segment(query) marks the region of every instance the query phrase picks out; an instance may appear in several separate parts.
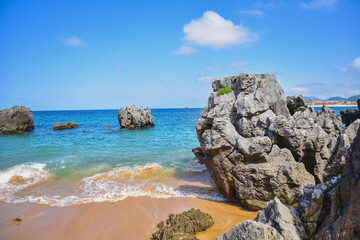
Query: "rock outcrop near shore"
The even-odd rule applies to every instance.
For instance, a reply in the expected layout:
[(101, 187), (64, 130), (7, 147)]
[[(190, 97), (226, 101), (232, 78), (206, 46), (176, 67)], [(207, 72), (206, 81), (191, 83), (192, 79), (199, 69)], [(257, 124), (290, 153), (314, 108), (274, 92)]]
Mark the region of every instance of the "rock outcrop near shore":
[(64, 123), (58, 123), (53, 125), (53, 129), (55, 130), (59, 130), (70, 129), (77, 128), (78, 126), (79, 125), (75, 122), (66, 122)]
[[(228, 77), (214, 80), (212, 84), (213, 90), (209, 98), (208, 103), (196, 125), (197, 135), (201, 146), (205, 154), (204, 162), (215, 182), (223, 195), (229, 199), (238, 198), (242, 205), (252, 210), (263, 209), (267, 201), (277, 198), (285, 204), (294, 204), (296, 200), (296, 188), (325, 181), (340, 173), (348, 157), (348, 149), (352, 142), (355, 135), (349, 131), (342, 134), (343, 126), (340, 118), (336, 116), (334, 111), (324, 106), (321, 111), (317, 112), (312, 108), (307, 107), (302, 96), (285, 97), (282, 89), (274, 75), (242, 73), (238, 76)], [(217, 91), (225, 87), (234, 90), (225, 95), (218, 95)], [(355, 124), (351, 129), (356, 132), (359, 124)]]
[(298, 206), (294, 207), (287, 207), (280, 202), (277, 198), (267, 204), (266, 209), (259, 212), (254, 221), (249, 221), (241, 222), (227, 232), (222, 236), (218, 237), (217, 240), (223, 240), (238, 239), (236, 240), (275, 239), (293, 240), (302, 239), (312, 239), (316, 240), (325, 239), (331, 240), (340, 239), (360, 239), (360, 137), (360, 129), (359, 129), (355, 140), (351, 148), (350, 157), (346, 163), (341, 175), (334, 177), (329, 181), (316, 185), (310, 185), (306, 187), (298, 193), (300, 198)]
[(118, 115), (119, 125), (120, 123), (121, 128), (132, 129), (137, 129), (145, 127), (155, 126), (154, 119), (154, 118), (151, 113), (151, 109), (148, 107), (144, 110), (143, 106), (142, 108), (141, 106), (140, 111), (138, 107), (134, 105), (130, 107), (127, 106), (126, 109), (122, 108), (119, 110)]
[(360, 98), (357, 102), (358, 108), (358, 110), (349, 109), (340, 112), (342, 120), (343, 123), (347, 126), (348, 126), (352, 123), (358, 119), (360, 119)]
[(214, 220), (209, 214), (201, 212), (199, 209), (195, 210), (196, 209), (191, 209), (191, 210), (184, 212), (180, 214), (170, 214), (168, 220), (166, 220), (166, 225), (162, 220), (157, 226), (159, 230), (152, 234), (154, 240), (175, 240), (179, 239), (196, 240), (195, 234), (199, 232), (203, 231), (210, 227), (214, 224)]
[(34, 129), (34, 117), (32, 112), (31, 109), (24, 106), (19, 106), (17, 105), (9, 109), (5, 109), (0, 111), (0, 134), (12, 134), (21, 133), (26, 131), (30, 131)]

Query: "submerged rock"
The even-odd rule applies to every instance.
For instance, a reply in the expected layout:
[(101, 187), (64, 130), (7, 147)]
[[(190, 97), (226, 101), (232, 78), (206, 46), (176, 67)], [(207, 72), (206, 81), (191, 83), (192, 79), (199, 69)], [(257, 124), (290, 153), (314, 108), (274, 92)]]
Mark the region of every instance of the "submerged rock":
[(25, 106), (17, 106), (17, 105), (9, 109), (5, 109), (0, 111), (0, 134), (12, 134), (21, 133), (26, 131), (30, 131), (34, 129), (34, 117), (32, 112), (30, 108), (26, 108)]
[(310, 185), (306, 187), (299, 192), (300, 201), (297, 207), (286, 207), (276, 198), (272, 201), (268, 203), (265, 211), (260, 211), (254, 221), (247, 221), (239, 223), (223, 235), (217, 238), (217, 240), (226, 240), (235, 239), (239, 240), (246, 239), (252, 240), (259, 239), (282, 239), (286, 240), (301, 239), (327, 239), (331, 240), (340, 239), (360, 239), (360, 138), (360, 128), (352, 146), (350, 156), (346, 163), (341, 175), (334, 177), (329, 181), (316, 185)]
[(74, 122), (66, 122), (64, 123), (58, 123), (53, 125), (53, 129), (56, 130), (61, 130), (68, 129), (77, 128), (78, 126), (79, 125)]
[(192, 151), (194, 154), (198, 159), (200, 164), (203, 164), (203, 159), (205, 155), (201, 147), (196, 147), (198, 148), (193, 148)]
[[(296, 188), (325, 181), (340, 173), (348, 157), (348, 148), (354, 139), (348, 136), (351, 131), (342, 133), (343, 127), (341, 120), (332, 109), (325, 107), (320, 111), (316, 112), (313, 108), (307, 108), (303, 96), (285, 98), (284, 93), (275, 76), (267, 74), (251, 74), (243, 73), (238, 76), (228, 77), (214, 80), (212, 84), (213, 90), (209, 98), (208, 103), (196, 125), (197, 134), (201, 147), (205, 153), (204, 162), (221, 193), (228, 199), (238, 198), (242, 204), (251, 209), (260, 209), (265, 207), (266, 202), (276, 197), (285, 204), (292, 204), (296, 202)], [(218, 95), (217, 91), (224, 87), (228, 87), (234, 90), (226, 95)], [(359, 126), (355, 125), (352, 129), (356, 132)]]
[(203, 231), (210, 227), (214, 224), (214, 220), (209, 214), (201, 212), (199, 209), (195, 210), (196, 209), (192, 209), (179, 214), (170, 214), (168, 220), (166, 220), (166, 226), (163, 221), (158, 224), (157, 227), (159, 230), (152, 234), (154, 240), (171, 240), (184, 239), (193, 240), (197, 239), (195, 236), (196, 233)]
[(118, 118), (121, 128), (132, 129), (137, 129), (145, 127), (155, 126), (154, 119), (154, 118), (151, 114), (151, 109), (148, 107), (144, 110), (142, 106), (139, 111), (138, 107), (134, 105), (130, 107), (126, 107), (126, 109), (121, 108), (118, 113)]

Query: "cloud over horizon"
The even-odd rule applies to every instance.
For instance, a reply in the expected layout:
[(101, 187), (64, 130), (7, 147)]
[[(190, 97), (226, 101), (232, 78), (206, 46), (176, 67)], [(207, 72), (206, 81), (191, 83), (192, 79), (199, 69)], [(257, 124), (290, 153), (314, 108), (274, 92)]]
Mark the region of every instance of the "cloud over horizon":
[(264, 15), (265, 14), (261, 11), (256, 9), (252, 10), (243, 10), (238, 12), (241, 14), (251, 16), (256, 16), (260, 17)]
[(360, 73), (360, 57), (356, 57), (347, 67), (342, 67), (340, 70), (340, 71), (345, 73), (348, 72), (353, 69), (354, 70), (359, 71)]
[(83, 46), (84, 44), (83, 40), (77, 36), (76, 35), (72, 35), (74, 36), (71, 36), (67, 38), (60, 37), (60, 38), (64, 43), (64, 44), (68, 46), (72, 46), (76, 47), (79, 46)]
[(196, 50), (198, 49), (191, 48), (193, 47), (185, 46), (181, 46), (178, 50), (174, 51), (173, 54), (178, 55), (185, 55), (192, 54), (198, 51)]
[(217, 13), (213, 11), (205, 11), (201, 18), (191, 20), (190, 23), (186, 24), (183, 29), (185, 35), (184, 39), (191, 43), (201, 46), (207, 46), (212, 47), (217, 49), (237, 45), (253, 42), (258, 40), (258, 34), (245, 27), (241, 25), (235, 25), (231, 20), (227, 20), (222, 17)]
[(339, 0), (312, 0), (308, 2), (301, 2), (301, 4), (300, 6), (305, 9), (309, 9), (324, 8), (334, 8), (338, 1)]
[(205, 77), (200, 77), (196, 80), (199, 82), (211, 82), (215, 79), (217, 78), (213, 76), (203, 76)]

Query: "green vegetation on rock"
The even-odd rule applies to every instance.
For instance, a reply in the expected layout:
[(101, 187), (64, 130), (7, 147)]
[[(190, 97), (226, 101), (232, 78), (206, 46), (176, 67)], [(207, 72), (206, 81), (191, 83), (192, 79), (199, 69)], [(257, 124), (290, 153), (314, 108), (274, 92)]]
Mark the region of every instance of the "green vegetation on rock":
[(159, 230), (152, 234), (154, 240), (181, 240), (179, 239), (186, 240), (196, 240), (195, 234), (198, 232), (203, 231), (210, 227), (214, 224), (214, 220), (209, 214), (201, 212), (199, 209), (196, 210), (192, 208), (191, 210), (184, 212), (180, 214), (170, 214), (168, 220), (166, 220), (166, 226), (162, 220), (157, 226)]
[(220, 89), (217, 91), (217, 94), (218, 96), (230, 93), (232, 90), (232, 89), (228, 87), (224, 87)]

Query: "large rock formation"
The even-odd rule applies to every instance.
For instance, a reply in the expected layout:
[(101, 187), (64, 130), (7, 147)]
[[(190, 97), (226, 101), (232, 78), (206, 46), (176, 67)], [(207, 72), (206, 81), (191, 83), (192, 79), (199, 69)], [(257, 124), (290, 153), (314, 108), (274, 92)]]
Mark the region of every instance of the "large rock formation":
[[(347, 157), (347, 148), (354, 138), (342, 133), (343, 127), (340, 119), (333, 110), (323, 106), (323, 110), (316, 113), (312, 107), (308, 109), (302, 96), (285, 98), (283, 91), (274, 75), (242, 73), (238, 76), (228, 77), (214, 80), (212, 85), (214, 90), (209, 97), (208, 103), (196, 125), (198, 139), (205, 154), (204, 161), (212, 177), (223, 195), (229, 199), (237, 197), (242, 204), (248, 208), (254, 210), (264, 208), (267, 201), (278, 197), (283, 203), (292, 204), (296, 202), (295, 195), (297, 188), (327, 180), (341, 172)], [(225, 86), (234, 90), (229, 93), (218, 96), (217, 91)]]
[(269, 203), (264, 211), (260, 211), (254, 221), (247, 221), (239, 223), (234, 227), (223, 235), (217, 238), (217, 240), (227, 240), (234, 239), (239, 240), (246, 239), (250, 240), (261, 239), (282, 239), (286, 240), (301, 239), (312, 239), (316, 240), (325, 239), (331, 240), (340, 239), (360, 239), (360, 134), (360, 128), (353, 144), (352, 144), (350, 156), (341, 174), (333, 178), (329, 181), (314, 186), (310, 185), (298, 192), (300, 199), (298, 206), (294, 207), (287, 207), (280, 202), (277, 198)]
[(34, 117), (32, 112), (30, 108), (27, 108), (23, 106), (17, 106), (17, 105), (9, 109), (5, 109), (0, 111), (0, 134), (10, 134), (21, 133), (26, 131), (30, 131), (34, 129)]
[(75, 122), (65, 122), (63, 123), (58, 123), (53, 125), (53, 129), (56, 130), (61, 130), (68, 129), (77, 128), (78, 126), (79, 125)]
[(119, 123), (122, 128), (131, 129), (138, 129), (144, 127), (154, 126), (154, 119), (152, 115), (151, 114), (151, 109), (148, 107), (144, 110), (142, 106), (139, 111), (138, 107), (134, 105), (130, 107), (126, 107), (126, 109), (121, 108), (118, 113), (118, 117)]

